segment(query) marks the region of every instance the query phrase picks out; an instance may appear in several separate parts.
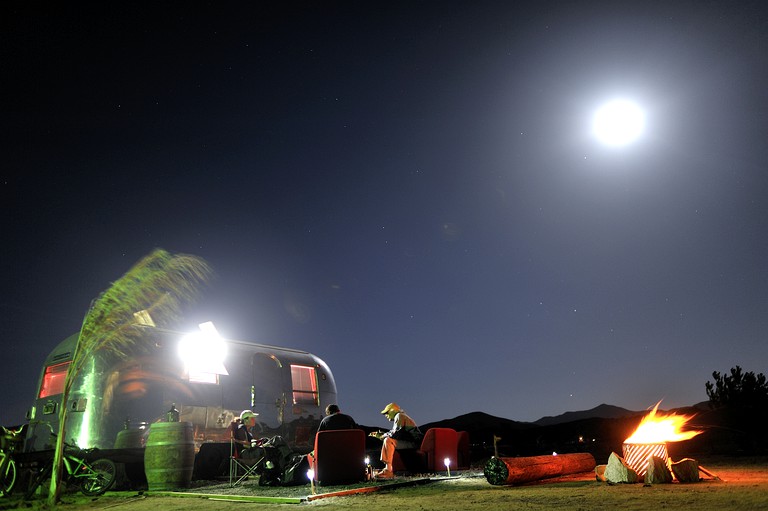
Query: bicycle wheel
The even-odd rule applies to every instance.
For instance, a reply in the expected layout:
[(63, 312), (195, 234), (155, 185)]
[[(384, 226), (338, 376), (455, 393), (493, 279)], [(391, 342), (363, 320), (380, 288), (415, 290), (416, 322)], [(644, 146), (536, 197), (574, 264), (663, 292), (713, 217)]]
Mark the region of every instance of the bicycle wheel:
[(114, 483), (116, 476), (116, 467), (114, 462), (105, 458), (101, 458), (89, 464), (92, 472), (89, 476), (84, 478), (81, 484), (81, 491), (84, 495), (91, 496), (96, 496), (105, 493)]
[(24, 498), (25, 500), (29, 500), (34, 496), (37, 489), (40, 485), (50, 478), (52, 470), (52, 463), (46, 463), (43, 467), (36, 471), (30, 476), (29, 485), (25, 493)]
[(17, 473), (16, 464), (13, 458), (7, 457), (0, 465), (4, 464), (5, 465), (0, 474), (0, 493), (3, 497), (9, 495), (12, 491), (16, 481)]

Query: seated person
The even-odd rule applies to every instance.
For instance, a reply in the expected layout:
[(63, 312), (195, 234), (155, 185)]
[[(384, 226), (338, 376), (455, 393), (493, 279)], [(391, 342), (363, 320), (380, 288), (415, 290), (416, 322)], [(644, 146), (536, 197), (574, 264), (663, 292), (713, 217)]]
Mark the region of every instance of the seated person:
[(256, 457), (257, 453), (252, 451), (252, 448), (256, 448), (261, 444), (261, 440), (255, 438), (252, 432), (256, 424), (256, 417), (258, 414), (250, 410), (244, 410), (238, 419), (234, 420), (230, 426), (231, 430), (232, 439), (241, 457), (245, 458)]
[(373, 432), (370, 435), (384, 441), (381, 450), (380, 460), (385, 464), (385, 468), (376, 473), (375, 477), (382, 479), (390, 479), (394, 477), (393, 462), (395, 449), (407, 449), (418, 448), (423, 437), (421, 432), (414, 421), (395, 403), (389, 403), (381, 412), (388, 420), (393, 422), (392, 430), (385, 432)]
[(339, 406), (336, 404), (331, 404), (326, 407), (326, 415), (319, 424), (318, 431), (350, 429), (357, 429), (358, 426), (354, 419), (350, 416), (341, 412)]
[[(327, 416), (323, 418), (318, 427), (317, 433), (324, 431), (352, 429), (358, 429), (359, 427), (353, 418), (347, 414), (341, 413), (339, 406), (336, 404), (331, 404), (327, 406), (325, 412)], [(314, 451), (313, 451), (308, 454), (308, 459), (310, 467), (313, 469), (315, 464)]]

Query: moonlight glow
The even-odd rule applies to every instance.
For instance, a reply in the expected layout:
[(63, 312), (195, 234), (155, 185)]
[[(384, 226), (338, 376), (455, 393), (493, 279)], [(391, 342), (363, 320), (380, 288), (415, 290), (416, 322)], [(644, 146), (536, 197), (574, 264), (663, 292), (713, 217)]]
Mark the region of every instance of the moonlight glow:
[(620, 99), (609, 102), (602, 106), (595, 114), (593, 120), (593, 133), (602, 143), (612, 146), (624, 146), (638, 139), (643, 134), (645, 123), (645, 115), (638, 105), (630, 101)]

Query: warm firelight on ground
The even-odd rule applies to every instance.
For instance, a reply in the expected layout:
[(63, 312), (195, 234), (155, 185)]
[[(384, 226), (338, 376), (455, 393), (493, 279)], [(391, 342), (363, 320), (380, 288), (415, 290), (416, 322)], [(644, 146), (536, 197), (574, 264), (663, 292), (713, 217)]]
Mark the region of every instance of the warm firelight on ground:
[(658, 402), (647, 416), (643, 418), (640, 424), (633, 434), (625, 440), (625, 443), (632, 444), (644, 444), (674, 442), (688, 440), (703, 432), (698, 430), (683, 431), (684, 426), (695, 416), (671, 414), (656, 414), (661, 401)]

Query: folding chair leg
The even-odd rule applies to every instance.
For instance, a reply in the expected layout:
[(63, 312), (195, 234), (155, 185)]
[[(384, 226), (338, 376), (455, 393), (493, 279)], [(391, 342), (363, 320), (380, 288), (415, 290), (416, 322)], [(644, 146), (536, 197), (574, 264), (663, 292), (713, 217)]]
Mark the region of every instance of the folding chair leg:
[[(250, 476), (256, 474), (258, 468), (265, 458), (262, 455), (254, 464), (250, 465), (243, 463), (234, 457), (230, 457), (230, 487), (233, 487), (239, 484)], [(242, 475), (238, 475), (239, 469), (242, 469), (244, 473)]]

